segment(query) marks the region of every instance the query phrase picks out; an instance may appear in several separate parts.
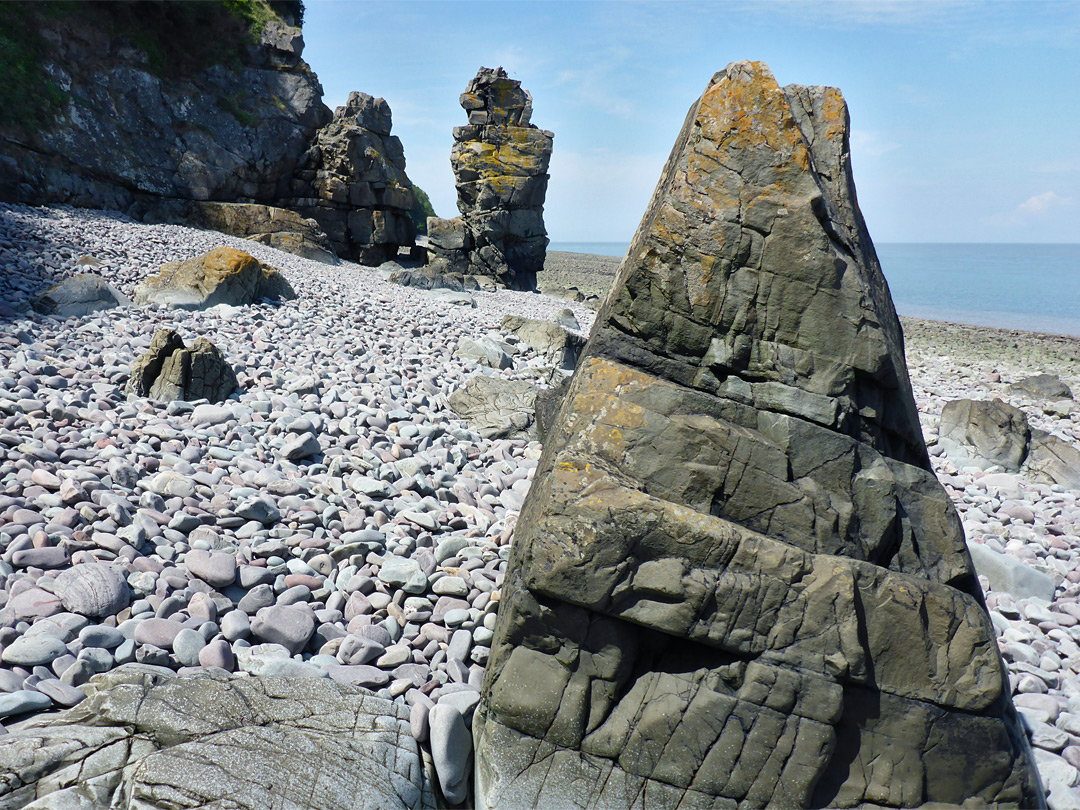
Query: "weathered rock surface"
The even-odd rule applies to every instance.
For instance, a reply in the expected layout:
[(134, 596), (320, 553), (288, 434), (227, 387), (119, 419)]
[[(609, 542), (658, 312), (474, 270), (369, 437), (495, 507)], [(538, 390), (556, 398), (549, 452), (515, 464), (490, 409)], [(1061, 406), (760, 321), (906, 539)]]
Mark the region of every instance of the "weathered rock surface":
[(505, 380), (478, 375), (450, 395), (448, 400), (450, 407), (481, 435), (487, 438), (513, 438), (536, 439), (534, 404), (540, 388), (527, 382)]
[(579, 337), (569, 332), (567, 328), (554, 322), (509, 315), (504, 317), (501, 326), (503, 331), (514, 335), (523, 343), (531, 347), (540, 355), (544, 357), (556, 367), (566, 370), (573, 370), (577, 362), (580, 351), (584, 345), (584, 341)]
[(133, 362), (130, 376), (126, 389), (129, 396), (141, 396), (164, 402), (179, 400), (191, 401), (201, 399), (217, 402), (227, 399), (237, 387), (238, 383), (234, 372), (220, 351), (206, 338), (197, 338), (190, 348), (185, 347), (182, 339), (174, 330), (162, 329), (155, 334), (147, 351)]
[(346, 105), (337, 109), (331, 121), (317, 133), (283, 204), (316, 221), (329, 237), (338, 255), (370, 265), (377, 265), (396, 256), (400, 247), (413, 247), (415, 239), (415, 228), (407, 213), (416, 205), (412, 185), (405, 172), (405, 156), (400, 140), (391, 134), (392, 119), (390, 107), (384, 99), (352, 91)]
[(145, 221), (184, 224), (247, 238), (305, 258), (330, 264), (339, 263), (329, 239), (315, 220), (305, 218), (294, 212), (283, 208), (262, 204), (192, 201), (171, 201), (147, 206), (139, 206), (134, 212)]
[(410, 731), (408, 710), (362, 689), (322, 679), (232, 678), (220, 670), (205, 670), (185, 679), (159, 667), (130, 664), (95, 678), (84, 688), (90, 696), (75, 708), (13, 724), (0, 740), (0, 802), (6, 807), (86, 807), (125, 806), (151, 808), (231, 807), (235, 808), (302, 807), (314, 810), (435, 807), (434, 795)]
[(1073, 395), (1071, 389), (1058, 376), (1053, 374), (1044, 373), (1023, 378), (1012, 386), (1015, 391), (1038, 399), (1049, 400), (1057, 400), (1072, 399)]
[(288, 282), (277, 270), (261, 263), (249, 254), (234, 248), (220, 247), (183, 262), (170, 262), (162, 265), (158, 275), (149, 277), (139, 284), (134, 293), (135, 303), (141, 305), (149, 304), (180, 309), (205, 309), (220, 304), (239, 306), (253, 303), (264, 297), (273, 299), (296, 298), (295, 294)]
[(690, 113), (578, 366), (520, 516), (480, 706), (474, 718), (477, 806), (491, 808), (587, 806), (648, 807), (829, 807), (985, 804), (1036, 808), (1044, 802), (1024, 732), (1010, 701), (993, 631), (953, 505), (931, 471), (905, 366), (902, 333), (856, 200), (849, 167), (847, 107), (836, 88), (779, 87), (764, 64), (743, 62), (718, 73)]
[(959, 399), (948, 402), (943, 406), (939, 428), (939, 442), (949, 456), (966, 465), (987, 468), (996, 465), (1010, 472), (1025, 471), (1036, 481), (1076, 488), (1080, 486), (1080, 451), (1067, 442), (1044, 431), (1032, 429), (1023, 411), (998, 399), (988, 400)]
[(152, 57), (110, 26), (106, 14), (40, 15), (35, 21), (44, 24), (46, 70), (66, 100), (55, 125), (2, 132), (5, 155), (12, 161), (10, 185), (15, 199), (36, 204), (63, 202), (81, 206), (126, 209), (138, 201), (169, 199), (273, 202), (289, 193), (288, 185), (318, 128), (330, 121), (318, 79), (301, 57), (304, 44), (300, 30), (281, 18), (268, 21), (239, 63), (217, 64), (181, 76), (154, 66)]
[(444, 272), (485, 276), (513, 289), (535, 289), (537, 272), (543, 269), (547, 243), (543, 215), (553, 134), (531, 124), (532, 98), (517, 80), (509, 79), (503, 68), (481, 68), (460, 98), (461, 105), (469, 114), (469, 125), (455, 128), (451, 162), (456, 181), (460, 219), (428, 219), (429, 255), (432, 266)]
[(95, 312), (120, 306), (126, 306), (131, 303), (128, 298), (98, 275), (91, 273), (83, 273), (69, 278), (48, 288), (34, 302), (34, 308), (41, 312), (61, 317), (80, 317)]

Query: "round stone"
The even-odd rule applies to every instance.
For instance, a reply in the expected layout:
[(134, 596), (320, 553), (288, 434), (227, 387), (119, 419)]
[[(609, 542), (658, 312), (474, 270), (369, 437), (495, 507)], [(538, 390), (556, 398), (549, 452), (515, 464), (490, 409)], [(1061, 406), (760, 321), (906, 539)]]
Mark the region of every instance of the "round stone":
[(86, 647), (96, 647), (110, 649), (117, 647), (125, 641), (124, 636), (117, 628), (104, 625), (92, 625), (84, 628), (79, 634), (79, 641)]
[(0, 695), (0, 718), (36, 711), (42, 711), (51, 707), (52, 701), (50, 697), (38, 691), (20, 690), (12, 693)]
[(206, 645), (206, 641), (198, 631), (190, 628), (184, 628), (177, 633), (172, 642), (172, 649), (178, 660), (183, 666), (198, 666), (201, 652)]
[(204, 667), (215, 667), (231, 671), (235, 668), (235, 657), (231, 647), (226, 639), (216, 639), (201, 649), (198, 654), (198, 663)]
[(429, 711), (428, 719), (430, 743), (435, 769), (444, 795), (448, 802), (455, 804), (464, 801), (467, 796), (473, 748), (472, 737), (458, 708), (452, 705), (445, 705), (440, 702)]
[(314, 619), (310, 611), (304, 608), (290, 606), (274, 605), (260, 609), (250, 624), (251, 634), (261, 641), (280, 644), (288, 649), (291, 655), (301, 651), (311, 637), (315, 628)]
[(69, 651), (63, 641), (53, 636), (41, 634), (42, 635), (22, 636), (3, 649), (2, 659), (4, 663), (18, 666), (31, 667), (47, 664)]
[(56, 591), (61, 594), (62, 603), (65, 609), (88, 616), (101, 617), (113, 615), (124, 609), (130, 602), (131, 590), (126, 581), (124, 572), (119, 567), (103, 563), (82, 563), (64, 571), (56, 577)]
[(181, 623), (170, 619), (153, 618), (141, 621), (135, 626), (134, 639), (139, 645), (147, 645), (163, 649), (171, 649), (175, 638), (185, 628)]
[(215, 588), (225, 588), (232, 584), (235, 580), (237, 566), (235, 557), (227, 552), (214, 552), (196, 549), (192, 549), (185, 554), (184, 563), (190, 573)]

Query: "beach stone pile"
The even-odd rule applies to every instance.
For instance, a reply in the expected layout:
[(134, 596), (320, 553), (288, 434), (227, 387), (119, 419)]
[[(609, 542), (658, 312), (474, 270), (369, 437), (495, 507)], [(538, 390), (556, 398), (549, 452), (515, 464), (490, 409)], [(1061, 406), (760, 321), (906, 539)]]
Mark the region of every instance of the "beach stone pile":
[(338, 107), (329, 123), (319, 130), (304, 156), (288, 195), (277, 203), (315, 221), (325, 232), (338, 256), (370, 265), (377, 265), (394, 258), (401, 247), (414, 247), (415, 228), (409, 214), (416, 202), (411, 183), (405, 172), (406, 163), (400, 138), (391, 135), (392, 117), (390, 107), (384, 99), (353, 91), (344, 107)]
[(570, 384), (519, 519), (480, 706), (474, 718), (477, 807), (639, 806), (644, 794), (652, 806), (807, 807), (985, 805), (1038, 808), (1044, 797), (1025, 730), (1011, 702), (992, 624), (965, 543), (960, 519), (931, 467), (905, 365), (901, 329), (855, 197), (848, 154), (848, 109), (836, 88), (779, 86), (764, 63), (738, 62), (717, 74), (690, 113)]
[[(432, 762), (434, 778), (452, 792), (470, 781), (471, 724), (497, 613), (510, 539), (541, 448), (522, 438), (487, 439), (448, 406), (449, 397), (476, 376), (535, 384), (554, 373), (549, 360), (499, 328), (508, 310), (530, 319), (556, 319), (567, 304), (528, 293), (470, 294), (471, 306), (450, 306), (430, 293), (389, 284), (373, 269), (344, 262), (330, 275), (321, 264), (240, 239), (173, 225), (145, 225), (109, 212), (0, 206), (0, 502), (0, 722), (10, 729), (31, 713), (80, 704), (93, 681), (128, 663), (162, 667), (186, 675), (211, 668), (261, 677), (314, 678), (370, 690), (407, 713), (410, 729)], [(33, 312), (29, 303), (40, 290), (82, 271), (81, 256), (96, 255), (101, 275), (128, 296), (164, 263), (189, 261), (220, 247), (248, 251), (260, 265), (277, 267), (297, 297), (193, 310), (164, 307), (120, 307), (66, 319)], [(182, 336), (187, 346), (210, 339), (234, 368), (238, 389), (223, 401), (177, 400), (167, 405), (126, 392), (138, 363), (163, 328)], [(498, 340), (509, 362), (498, 370), (454, 354), (459, 339)], [(23, 770), (0, 754), (0, 774)], [(577, 321), (587, 330), (592, 313), (575, 306)]]
[(451, 162), (455, 177), (460, 217), (452, 219), (428, 218), (429, 264), (433, 271), (485, 277), (511, 289), (530, 290), (536, 287), (536, 274), (543, 269), (547, 243), (543, 214), (553, 133), (531, 124), (532, 96), (500, 68), (481, 68), (459, 99), (469, 118), (468, 125), (454, 128)]

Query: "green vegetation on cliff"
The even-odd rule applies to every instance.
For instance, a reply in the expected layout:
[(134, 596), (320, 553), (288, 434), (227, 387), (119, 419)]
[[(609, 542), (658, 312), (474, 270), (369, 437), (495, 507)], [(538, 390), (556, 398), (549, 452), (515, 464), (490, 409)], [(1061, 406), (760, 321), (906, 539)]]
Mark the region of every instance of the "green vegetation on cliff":
[(62, 40), (66, 27), (97, 28), (114, 41), (125, 39), (147, 56), (147, 69), (164, 78), (185, 78), (218, 63), (238, 68), (249, 60), (248, 52), (268, 22), (277, 18), (290, 25), (302, 25), (304, 9), (302, 0), (205, 0), (199, 3), (182, 0), (118, 0), (111, 2), (68, 0), (47, 0), (43, 2), (0, 2), (0, 92), (0, 126), (29, 129), (49, 125), (66, 103), (67, 96), (47, 70), (50, 46), (42, 32), (51, 31)]
[(427, 229), (426, 221), (428, 217), (433, 217), (437, 216), (434, 210), (429, 197), (420, 187), (413, 185), (413, 190), (416, 203), (408, 215), (415, 225), (418, 234), (427, 234)]

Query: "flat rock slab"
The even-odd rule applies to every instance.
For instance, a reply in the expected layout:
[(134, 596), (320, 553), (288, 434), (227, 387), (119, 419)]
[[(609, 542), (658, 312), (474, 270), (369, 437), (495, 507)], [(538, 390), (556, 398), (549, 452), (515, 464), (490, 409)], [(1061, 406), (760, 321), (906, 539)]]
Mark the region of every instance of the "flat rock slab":
[(149, 808), (231, 807), (258, 810), (273, 807), (330, 810), (433, 808), (436, 802), (411, 733), (408, 710), (364, 690), (325, 679), (231, 678), (218, 670), (181, 678), (162, 668), (130, 664), (94, 678), (85, 688), (89, 697), (72, 709), (13, 724), (0, 740), (0, 803), (14, 808), (38, 801), (49, 807), (135, 806)]

